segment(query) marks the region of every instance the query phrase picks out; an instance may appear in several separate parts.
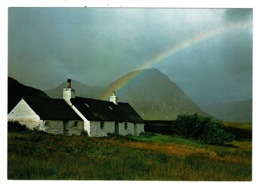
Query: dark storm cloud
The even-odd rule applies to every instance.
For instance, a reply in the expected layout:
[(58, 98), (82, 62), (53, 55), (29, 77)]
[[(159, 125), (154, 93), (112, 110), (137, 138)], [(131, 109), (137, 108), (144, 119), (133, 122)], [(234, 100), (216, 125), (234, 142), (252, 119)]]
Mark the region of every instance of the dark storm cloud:
[(252, 9), (241, 8), (239, 9), (227, 9), (225, 12), (225, 19), (228, 21), (234, 22), (235, 21), (248, 20), (252, 20), (252, 13), (253, 15)]

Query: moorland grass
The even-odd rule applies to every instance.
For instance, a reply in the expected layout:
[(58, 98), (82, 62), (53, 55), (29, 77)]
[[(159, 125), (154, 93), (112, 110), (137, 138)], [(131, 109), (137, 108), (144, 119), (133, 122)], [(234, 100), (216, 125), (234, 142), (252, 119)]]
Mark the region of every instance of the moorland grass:
[(39, 132), (8, 132), (8, 179), (19, 180), (181, 180), (198, 181), (250, 181), (252, 178), (252, 149), (251, 140), (245, 141), (234, 141), (231, 145), (225, 146), (219, 146), (199, 144), (190, 140), (184, 139), (177, 137), (154, 134), (149, 134), (138, 137), (116, 137), (112, 136), (103, 138), (92, 138), (84, 136), (57, 136), (46, 134)]

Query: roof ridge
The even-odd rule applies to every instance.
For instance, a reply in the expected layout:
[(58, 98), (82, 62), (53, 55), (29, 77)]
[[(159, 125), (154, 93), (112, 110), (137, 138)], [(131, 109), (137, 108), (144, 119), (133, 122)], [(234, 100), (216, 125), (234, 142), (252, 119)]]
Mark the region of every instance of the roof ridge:
[[(113, 102), (105, 100), (90, 98), (80, 97), (76, 96), (74, 99), (90, 100), (102, 102), (110, 104), (113, 103), (115, 105)], [(117, 104), (128, 104), (130, 103), (124, 102), (120, 102)]]

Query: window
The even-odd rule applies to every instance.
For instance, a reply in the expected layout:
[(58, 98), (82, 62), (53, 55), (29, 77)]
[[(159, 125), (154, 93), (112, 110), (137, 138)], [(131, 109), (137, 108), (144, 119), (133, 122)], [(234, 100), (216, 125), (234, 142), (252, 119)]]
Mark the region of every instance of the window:
[(104, 122), (100, 122), (100, 129), (104, 129)]
[(125, 130), (127, 130), (128, 126), (128, 124), (126, 123), (124, 123)]

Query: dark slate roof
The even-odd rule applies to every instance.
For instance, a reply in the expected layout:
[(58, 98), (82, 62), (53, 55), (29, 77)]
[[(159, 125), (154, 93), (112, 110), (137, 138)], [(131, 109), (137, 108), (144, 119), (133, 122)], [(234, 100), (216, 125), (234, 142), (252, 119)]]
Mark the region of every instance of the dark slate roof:
[(93, 99), (77, 97), (71, 99), (72, 104), (89, 120), (92, 121), (108, 121), (129, 122), (143, 122), (143, 120), (135, 110), (127, 103), (118, 103), (118, 106), (111, 102)]
[(66, 102), (62, 99), (54, 99), (48, 98), (36, 97), (26, 96), (28, 97), (23, 97), (23, 98), (27, 103), (35, 112), (35, 113), (39, 115), (42, 120), (81, 120), (81, 119)]

